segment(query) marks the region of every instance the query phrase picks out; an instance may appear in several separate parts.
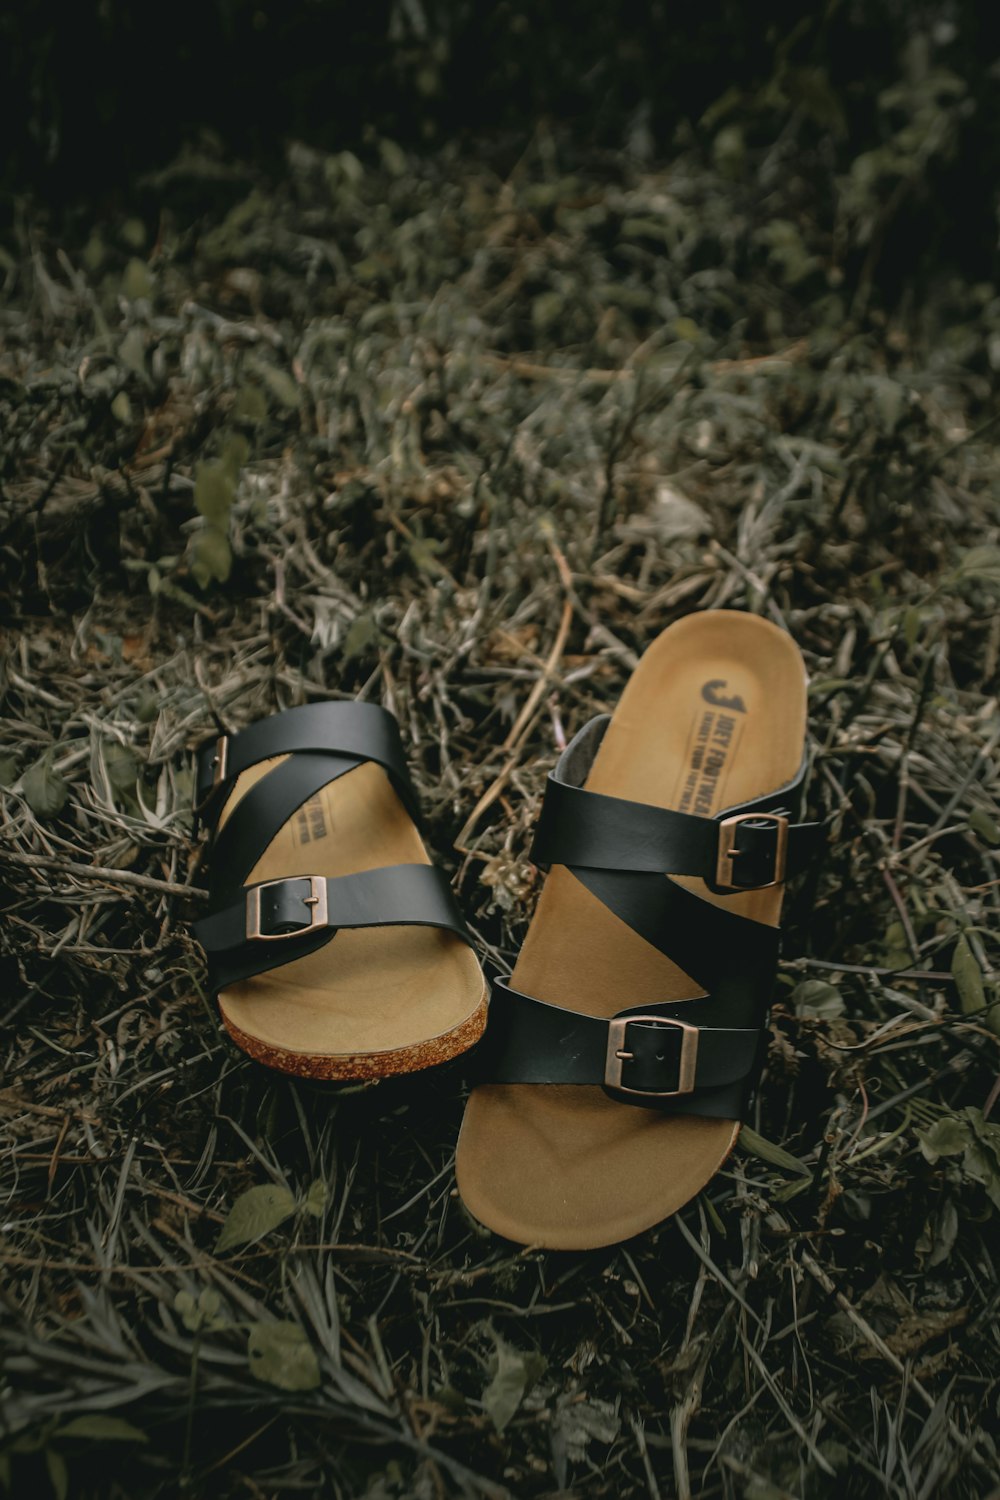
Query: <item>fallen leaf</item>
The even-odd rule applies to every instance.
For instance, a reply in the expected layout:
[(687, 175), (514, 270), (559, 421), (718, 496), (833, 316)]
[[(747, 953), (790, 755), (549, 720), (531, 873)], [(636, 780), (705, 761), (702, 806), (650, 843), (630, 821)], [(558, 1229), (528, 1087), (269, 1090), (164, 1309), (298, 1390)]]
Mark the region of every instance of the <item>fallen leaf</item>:
[(329, 1197), (329, 1190), (326, 1182), (321, 1179), (317, 1179), (310, 1184), (305, 1197), (303, 1205), (304, 1210), (315, 1218), (321, 1218), (325, 1210)]
[(295, 1211), (295, 1198), (287, 1188), (274, 1184), (266, 1184), (249, 1189), (236, 1199), (224, 1223), (216, 1245), (217, 1253), (236, 1247), (255, 1243), (288, 1219)]
[(228, 538), (220, 528), (211, 524), (203, 527), (192, 535), (190, 547), (191, 557), (190, 565), (192, 576), (201, 588), (207, 588), (212, 581), (226, 582), (230, 576), (232, 567), (232, 551)]
[(794, 987), (790, 997), (798, 1015), (809, 1018), (832, 1019), (843, 1015), (845, 1008), (844, 999), (839, 989), (834, 985), (825, 981), (812, 979), (804, 981)]
[(964, 1151), (969, 1143), (969, 1129), (965, 1122), (953, 1116), (943, 1116), (927, 1129), (916, 1131), (922, 1154), (929, 1163), (934, 1164), (940, 1157), (955, 1155)]
[(40, 818), (54, 817), (63, 809), (70, 793), (68, 784), (52, 767), (53, 752), (50, 750), (24, 774), (22, 785), (26, 801), (33, 812)]
[(521, 1352), (494, 1333), (497, 1365), (496, 1373), (483, 1391), (482, 1402), (498, 1433), (502, 1433), (515, 1414), (527, 1392), (544, 1371), (547, 1361), (538, 1354)]
[(963, 1013), (967, 1014), (982, 1010), (986, 1003), (986, 998), (981, 970), (964, 933), (959, 938), (955, 948), (951, 966), (951, 972), (956, 984)]
[(122, 1418), (99, 1413), (91, 1413), (75, 1418), (65, 1425), (56, 1429), (55, 1436), (91, 1438), (103, 1441), (125, 1441), (148, 1442), (147, 1435), (141, 1430)]
[(248, 1357), (252, 1374), (260, 1380), (287, 1391), (303, 1391), (317, 1388), (322, 1380), (316, 1355), (303, 1329), (295, 1322), (257, 1323), (251, 1327), (248, 1342)]
[(151, 273), (145, 262), (138, 257), (134, 257), (128, 262), (123, 276), (122, 289), (124, 296), (129, 300), (136, 300), (150, 297), (154, 288), (154, 281)]
[(213, 460), (199, 463), (195, 473), (194, 497), (197, 510), (208, 522), (221, 527), (228, 519), (235, 493), (235, 484), (231, 473), (223, 460)]
[(778, 1167), (804, 1177), (812, 1177), (811, 1169), (783, 1148), (765, 1139), (747, 1125), (743, 1125), (737, 1141), (746, 1151), (771, 1165)]

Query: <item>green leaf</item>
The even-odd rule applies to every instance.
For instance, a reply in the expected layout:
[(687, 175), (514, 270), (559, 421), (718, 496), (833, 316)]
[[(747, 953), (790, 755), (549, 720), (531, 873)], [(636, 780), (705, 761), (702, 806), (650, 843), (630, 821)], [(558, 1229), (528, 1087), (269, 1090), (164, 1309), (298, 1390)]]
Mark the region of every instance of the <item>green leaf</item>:
[(952, 1199), (945, 1198), (936, 1213), (927, 1220), (918, 1247), (927, 1257), (927, 1267), (933, 1267), (947, 1261), (956, 1243), (959, 1225), (958, 1211)]
[(563, 315), (565, 305), (563, 297), (559, 291), (549, 290), (540, 293), (533, 298), (531, 304), (531, 315), (534, 326), (542, 335), (553, 328)]
[(916, 1131), (922, 1154), (929, 1163), (934, 1164), (940, 1157), (956, 1155), (964, 1151), (970, 1142), (970, 1133), (967, 1124), (955, 1116), (943, 1116), (927, 1129)]
[(317, 1179), (310, 1184), (304, 1200), (303, 1207), (306, 1212), (316, 1218), (321, 1218), (325, 1210), (329, 1197), (329, 1191), (327, 1183), (321, 1179)]
[(199, 513), (210, 523), (221, 527), (227, 522), (235, 494), (235, 485), (230, 471), (222, 460), (214, 460), (199, 463), (196, 468), (194, 494), (195, 504)]
[(250, 425), (261, 425), (267, 418), (267, 405), (265, 397), (257, 386), (247, 385), (241, 388), (237, 395), (233, 410), (235, 418)]
[(182, 1290), (175, 1295), (173, 1307), (181, 1316), (186, 1326), (193, 1331), (197, 1326), (196, 1320), (189, 1323), (189, 1319), (194, 1320), (197, 1306), (197, 1301), (193, 1294)]
[(147, 1434), (122, 1418), (99, 1413), (91, 1413), (75, 1418), (65, 1425), (56, 1429), (56, 1436), (74, 1437), (113, 1441), (148, 1442)]
[(378, 642), (379, 632), (374, 616), (371, 612), (365, 612), (355, 617), (348, 630), (343, 642), (342, 653), (344, 661), (351, 661), (370, 654)]
[(382, 138), (379, 142), (379, 151), (382, 163), (385, 168), (392, 176), (399, 177), (403, 176), (407, 170), (408, 164), (408, 158), (402, 148), (395, 142), (387, 138)]
[(987, 544), (972, 548), (964, 554), (959, 563), (957, 571), (960, 577), (976, 579), (985, 582), (1000, 582), (1000, 547)]
[(998, 1168), (1000, 1168), (1000, 1124), (985, 1120), (981, 1109), (969, 1105), (962, 1111), (963, 1117), (967, 1120), (980, 1143), (990, 1152)]
[(967, 1146), (963, 1159), (963, 1172), (970, 1179), (981, 1184), (995, 1207), (1000, 1208), (1000, 1173), (995, 1156), (980, 1143), (973, 1141)]
[(442, 549), (442, 543), (436, 538), (415, 537), (405, 545), (411, 559), (418, 568), (424, 571), (436, 571), (440, 566), (437, 555)]
[(139, 688), (134, 711), (138, 721), (144, 724), (152, 722), (158, 715), (160, 708), (160, 699), (147, 683)]
[(111, 412), (121, 425), (126, 425), (132, 421), (132, 406), (127, 392), (121, 390), (111, 402)]
[(82, 259), (86, 268), (91, 274), (95, 274), (100, 268), (105, 258), (106, 252), (103, 240), (99, 231), (95, 229), (91, 233), (82, 252)]
[(300, 389), (293, 377), (285, 371), (258, 360), (254, 366), (255, 371), (260, 377), (270, 393), (283, 406), (290, 410), (298, 407), (300, 403)]
[(231, 573), (232, 563), (232, 550), (227, 536), (217, 526), (208, 525), (194, 533), (190, 543), (191, 573), (198, 585), (205, 590), (213, 580), (226, 583)]
[(129, 300), (137, 300), (143, 298), (149, 298), (152, 294), (154, 287), (153, 277), (146, 263), (138, 257), (133, 257), (128, 263), (125, 270), (122, 285), (123, 295)]
[(963, 1013), (967, 1014), (981, 1010), (987, 1003), (981, 970), (964, 933), (958, 939), (952, 961), (951, 972), (956, 984)]
[(146, 230), (142, 220), (135, 217), (131, 217), (125, 221), (121, 227), (121, 235), (124, 242), (132, 249), (137, 250), (142, 248), (146, 240)]
[(127, 747), (116, 741), (106, 741), (102, 747), (104, 763), (111, 785), (115, 790), (122, 791), (128, 790), (135, 785), (138, 773), (138, 765), (134, 753)]
[(700, 338), (700, 330), (696, 322), (689, 317), (683, 316), (676, 319), (673, 324), (673, 331), (678, 340), (697, 344)]
[(508, 1344), (494, 1333), (497, 1367), (494, 1376), (483, 1391), (482, 1402), (497, 1431), (502, 1433), (517, 1411), (524, 1397), (546, 1368), (546, 1360), (536, 1352), (525, 1353)]
[(133, 327), (128, 331), (119, 347), (118, 357), (124, 367), (140, 377), (146, 377), (146, 346), (143, 331), (138, 327)]
[(845, 1005), (842, 994), (836, 986), (821, 980), (807, 980), (795, 986), (790, 997), (798, 1015), (812, 1018), (831, 1019), (844, 1015)]
[(24, 775), (22, 784), (25, 798), (32, 811), (40, 818), (54, 817), (64, 808), (69, 794), (68, 784), (52, 767), (53, 752), (49, 750)]
[(16, 781), (18, 773), (18, 759), (12, 754), (1, 754), (0, 759), (0, 786), (9, 787)]
[(179, 1291), (174, 1299), (174, 1308), (180, 1315), (185, 1327), (192, 1332), (198, 1332), (205, 1329), (215, 1330), (224, 1327), (227, 1321), (224, 1315), (220, 1315), (221, 1299), (217, 1291), (211, 1288), (205, 1288), (199, 1295), (197, 1299), (187, 1291)]
[(241, 433), (229, 433), (222, 447), (221, 461), (235, 486), (238, 480), (240, 472), (249, 455), (249, 443), (246, 437)]
[(156, 592), (165, 597), (195, 612), (200, 608), (198, 601), (187, 591), (170, 579), (161, 579)]
[(295, 1200), (291, 1192), (283, 1186), (267, 1184), (251, 1188), (236, 1199), (222, 1228), (216, 1247), (217, 1253), (236, 1247), (255, 1243), (276, 1228), (295, 1212)]
[(1000, 844), (1000, 826), (990, 813), (981, 808), (974, 808), (969, 817), (969, 827), (986, 843), (990, 845)]
[(913, 649), (920, 632), (922, 617), (920, 609), (915, 606), (911, 606), (906, 609), (903, 618), (903, 632), (906, 645), (909, 650)]
[(746, 1151), (771, 1165), (804, 1177), (812, 1177), (811, 1169), (804, 1163), (783, 1148), (765, 1139), (747, 1125), (743, 1125), (737, 1141)]
[(303, 1329), (294, 1322), (257, 1323), (251, 1327), (248, 1342), (248, 1355), (251, 1373), (258, 1379), (286, 1391), (304, 1391), (314, 1389), (321, 1383), (321, 1375), (316, 1355)]
[(792, 1500), (790, 1493), (767, 1478), (758, 1474), (752, 1474), (743, 1491), (744, 1500)]
[(53, 1492), (57, 1500), (65, 1500), (68, 1493), (69, 1479), (68, 1470), (64, 1457), (52, 1448), (45, 1448), (45, 1463)]
[(715, 163), (720, 173), (733, 180), (739, 176), (745, 163), (746, 151), (744, 132), (739, 125), (727, 125), (718, 131), (713, 142), (712, 150)]

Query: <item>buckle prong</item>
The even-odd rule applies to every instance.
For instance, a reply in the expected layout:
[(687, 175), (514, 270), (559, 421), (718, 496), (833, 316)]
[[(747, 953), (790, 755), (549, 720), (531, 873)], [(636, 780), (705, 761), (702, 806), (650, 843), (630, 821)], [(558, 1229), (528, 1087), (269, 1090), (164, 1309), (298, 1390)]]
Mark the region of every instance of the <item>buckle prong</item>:
[[(304, 933), (328, 925), (328, 907), (326, 882), (325, 877), (315, 875), (285, 876), (253, 887), (247, 891), (246, 918), (246, 935), (248, 939), (267, 941), (300, 936)], [(297, 880), (309, 881), (311, 894), (303, 899), (302, 904), (309, 908), (309, 920), (291, 932), (266, 932), (261, 929), (261, 893), (265, 890)]]
[[(695, 1086), (699, 1032), (696, 1026), (671, 1018), (661, 1016), (640, 1014), (615, 1018), (608, 1022), (608, 1044), (605, 1069), (604, 1086), (639, 1097), (665, 1099), (693, 1093)], [(627, 1050), (627, 1028), (638, 1023), (652, 1024), (659, 1028), (669, 1028), (681, 1032), (681, 1043), (676, 1089), (646, 1090), (631, 1088), (623, 1082), (623, 1063), (634, 1059), (635, 1054)]]

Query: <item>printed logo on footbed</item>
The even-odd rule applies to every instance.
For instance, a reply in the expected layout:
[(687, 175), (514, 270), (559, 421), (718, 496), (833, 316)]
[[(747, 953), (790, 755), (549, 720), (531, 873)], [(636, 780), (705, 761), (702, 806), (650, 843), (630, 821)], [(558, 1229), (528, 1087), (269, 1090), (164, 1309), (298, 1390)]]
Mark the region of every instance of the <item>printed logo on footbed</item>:
[(719, 690), (727, 687), (726, 681), (722, 679), (714, 679), (705, 683), (700, 691), (704, 700), (714, 706), (745, 714), (747, 710), (743, 699), (738, 695), (722, 696)]
[[(719, 799), (726, 775), (742, 731), (743, 723), (730, 713), (706, 710), (698, 718), (689, 739), (685, 770), (675, 798), (675, 804), (680, 811), (701, 816), (710, 816), (716, 806), (723, 805)], [(708, 699), (708, 691), (726, 684), (712, 681), (703, 687), (702, 695), (708, 701), (726, 703), (724, 699)], [(726, 707), (740, 705), (736, 712), (745, 713), (741, 698), (734, 698)]]
[(297, 811), (294, 826), (296, 843), (303, 845), (326, 837), (328, 832), (322, 798), (318, 794), (305, 802)]

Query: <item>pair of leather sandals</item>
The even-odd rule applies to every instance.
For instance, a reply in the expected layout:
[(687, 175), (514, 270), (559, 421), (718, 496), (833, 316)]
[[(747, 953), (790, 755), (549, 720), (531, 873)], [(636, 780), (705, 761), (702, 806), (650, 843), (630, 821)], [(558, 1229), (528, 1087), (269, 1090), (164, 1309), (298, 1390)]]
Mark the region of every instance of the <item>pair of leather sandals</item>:
[(791, 636), (760, 618), (729, 610), (690, 615), (662, 633), (641, 658), (613, 714), (592, 719), (567, 746), (548, 780), (530, 857), (549, 871), (513, 973), (488, 987), (448, 881), (427, 855), (396, 720), (376, 705), (337, 701), (291, 709), (210, 744), (199, 755), (197, 801), (212, 834), (211, 914), (196, 924), (225, 1026), (241, 1049), (272, 1068), (315, 1079), (374, 1079), (426, 1068), (472, 1049), (474, 1083), (457, 1147), (457, 1183), (466, 1206), (481, 1222), (512, 1241), (558, 1249), (594, 1248), (629, 1238), (673, 1214), (712, 1178), (732, 1150), (765, 1057), (767, 1016), (777, 964), (784, 881), (806, 865), (822, 841), (821, 825), (798, 822), (805, 778), (806, 674)]

